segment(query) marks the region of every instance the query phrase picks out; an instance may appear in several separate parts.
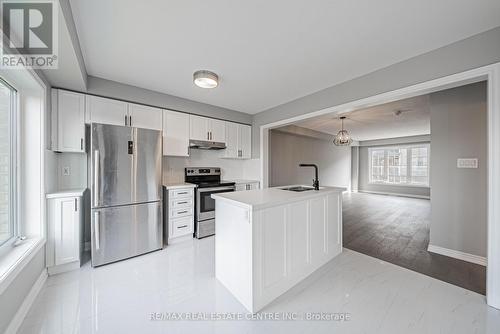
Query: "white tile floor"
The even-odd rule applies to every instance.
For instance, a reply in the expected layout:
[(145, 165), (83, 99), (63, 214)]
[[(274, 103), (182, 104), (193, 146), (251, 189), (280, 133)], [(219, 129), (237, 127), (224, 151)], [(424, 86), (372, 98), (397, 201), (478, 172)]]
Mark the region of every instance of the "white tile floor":
[(266, 308), (263, 312), (270, 317), (272, 312), (300, 317), (308, 312), (349, 313), (350, 321), (304, 321), (300, 320), (278, 321), (150, 321), (152, 312), (216, 312), (221, 315), (225, 312), (240, 313), (246, 318), (247, 312), (214, 277), (214, 237), (169, 246), (166, 250), (94, 269), (87, 264), (81, 270), (50, 277), (20, 328), (20, 333), (141, 333), (334, 333), (439, 333), (500, 333), (500, 311), (487, 307), (483, 296), (376, 259), (348, 250)]

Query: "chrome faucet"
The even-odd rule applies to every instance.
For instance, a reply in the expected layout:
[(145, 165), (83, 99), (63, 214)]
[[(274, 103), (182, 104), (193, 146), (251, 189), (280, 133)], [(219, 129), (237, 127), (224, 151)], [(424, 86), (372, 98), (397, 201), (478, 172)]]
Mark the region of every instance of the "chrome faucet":
[(313, 181), (313, 186), (315, 190), (319, 190), (319, 186), (318, 171), (318, 166), (315, 164), (299, 164), (300, 167), (314, 167), (315, 169), (315, 179)]

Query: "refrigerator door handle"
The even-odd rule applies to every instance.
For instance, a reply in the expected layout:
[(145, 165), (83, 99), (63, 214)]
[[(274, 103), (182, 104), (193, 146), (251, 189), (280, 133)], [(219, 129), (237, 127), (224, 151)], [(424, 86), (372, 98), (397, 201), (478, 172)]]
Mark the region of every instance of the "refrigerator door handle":
[(94, 225), (95, 243), (95, 249), (98, 250), (100, 249), (100, 227), (99, 212), (94, 212)]
[(94, 207), (98, 207), (99, 205), (99, 150), (95, 150), (94, 153)]

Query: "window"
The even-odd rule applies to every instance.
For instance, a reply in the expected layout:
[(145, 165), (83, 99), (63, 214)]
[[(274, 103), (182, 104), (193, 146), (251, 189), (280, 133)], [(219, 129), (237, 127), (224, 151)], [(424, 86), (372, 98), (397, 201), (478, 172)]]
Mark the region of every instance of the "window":
[(423, 145), (401, 146), (396, 146), (381, 148), (369, 148), (369, 183), (397, 185), (424, 186), (429, 186), (429, 157), (430, 149), (429, 144), (421, 144)]
[(5, 243), (16, 235), (16, 203), (15, 199), (16, 173), (16, 105), (16, 90), (0, 78), (0, 245)]

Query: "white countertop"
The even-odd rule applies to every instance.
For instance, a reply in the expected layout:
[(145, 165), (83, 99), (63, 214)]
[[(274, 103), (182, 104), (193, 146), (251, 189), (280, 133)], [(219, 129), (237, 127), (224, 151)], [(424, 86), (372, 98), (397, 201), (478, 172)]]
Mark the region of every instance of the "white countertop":
[(163, 186), (164, 186), (169, 190), (173, 189), (190, 188), (196, 188), (196, 185), (191, 183), (179, 182), (175, 182), (173, 183), (164, 183)]
[(83, 194), (86, 190), (86, 188), (79, 188), (77, 189), (73, 189), (63, 190), (46, 194), (46, 198), (55, 198), (74, 197), (83, 196)]
[(313, 190), (301, 192), (296, 192), (280, 189), (281, 188), (291, 187), (286, 185), (286, 187), (282, 187), (259, 189), (247, 191), (212, 194), (211, 197), (217, 200), (224, 200), (239, 206), (243, 206), (255, 210), (281, 205), (291, 202), (304, 200), (310, 198), (321, 196), (334, 192), (343, 192), (347, 190), (347, 188), (339, 187), (322, 187), (317, 191)]

